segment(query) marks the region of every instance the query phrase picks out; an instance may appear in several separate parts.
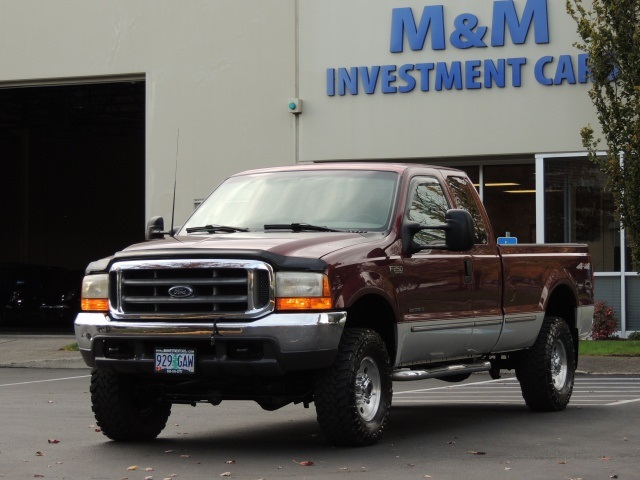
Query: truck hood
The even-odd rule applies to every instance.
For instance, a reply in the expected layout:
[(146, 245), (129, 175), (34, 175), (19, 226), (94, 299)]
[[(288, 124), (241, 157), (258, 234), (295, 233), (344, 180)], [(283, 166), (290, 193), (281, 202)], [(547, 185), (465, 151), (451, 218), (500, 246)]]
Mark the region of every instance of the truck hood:
[(118, 253), (115, 257), (150, 256), (165, 255), (169, 256), (173, 254), (182, 256), (187, 255), (191, 252), (201, 257), (205, 252), (215, 256), (217, 252), (227, 255), (237, 252), (241, 256), (251, 255), (252, 252), (266, 252), (277, 256), (296, 257), (319, 259), (332, 252), (348, 247), (375, 241), (380, 239), (383, 234), (366, 234), (342, 232), (239, 232), (230, 234), (199, 235), (183, 236), (135, 244)]

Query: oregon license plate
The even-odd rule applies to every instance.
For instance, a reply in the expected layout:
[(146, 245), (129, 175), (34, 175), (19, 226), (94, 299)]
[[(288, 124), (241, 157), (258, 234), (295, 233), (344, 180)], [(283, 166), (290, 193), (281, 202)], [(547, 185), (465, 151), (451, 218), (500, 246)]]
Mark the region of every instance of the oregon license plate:
[(162, 373), (175, 374), (194, 373), (195, 371), (195, 350), (179, 349), (155, 349), (155, 373)]

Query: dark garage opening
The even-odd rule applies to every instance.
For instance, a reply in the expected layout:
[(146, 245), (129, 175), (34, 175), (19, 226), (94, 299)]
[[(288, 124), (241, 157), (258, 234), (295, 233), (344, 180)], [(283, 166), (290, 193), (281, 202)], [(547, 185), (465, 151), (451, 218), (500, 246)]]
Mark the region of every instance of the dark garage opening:
[(4, 232), (0, 237), (0, 326), (16, 319), (23, 325), (59, 321), (70, 323), (64, 311), (74, 306), (50, 305), (64, 296), (71, 305), (72, 292), (62, 292), (68, 287), (78, 289), (83, 270), (90, 261), (103, 257), (144, 238), (145, 168), (145, 85), (143, 81), (13, 88), (0, 88), (0, 198)]

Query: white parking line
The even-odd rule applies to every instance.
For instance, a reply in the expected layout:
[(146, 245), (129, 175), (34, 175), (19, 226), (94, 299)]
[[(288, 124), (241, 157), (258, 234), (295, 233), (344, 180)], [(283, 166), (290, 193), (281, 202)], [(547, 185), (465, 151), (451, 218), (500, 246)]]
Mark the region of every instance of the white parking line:
[(636, 399), (626, 400), (620, 401), (608, 404), (609, 405), (613, 406), (616, 405), (628, 404), (629, 403), (640, 402), (640, 398), (634, 398)]
[[(425, 404), (450, 403), (465, 404), (512, 404), (523, 405), (524, 401), (516, 377), (508, 378), (419, 389), (398, 392), (394, 393), (394, 403), (399, 404), (420, 403)], [(575, 381), (571, 404), (579, 406), (613, 406), (640, 402), (640, 378), (636, 377), (626, 378), (586, 378), (578, 377)]]
[(81, 375), (83, 376), (68, 377), (56, 378), (52, 379), (38, 380), (33, 381), (23, 382), (4, 384), (0, 384), (0, 387), (14, 386), (21, 385), (35, 384), (40, 383), (60, 381), (91, 377), (91, 375)]

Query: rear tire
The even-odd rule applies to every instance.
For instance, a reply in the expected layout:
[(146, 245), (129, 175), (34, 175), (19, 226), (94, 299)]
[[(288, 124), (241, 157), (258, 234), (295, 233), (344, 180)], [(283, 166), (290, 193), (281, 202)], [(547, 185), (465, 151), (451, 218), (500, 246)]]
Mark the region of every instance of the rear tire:
[(523, 396), (528, 407), (534, 411), (556, 411), (563, 410), (569, 402), (573, 391), (576, 363), (575, 348), (570, 328), (562, 318), (554, 317), (545, 317), (541, 330), (533, 346), (529, 349), (519, 354), (516, 370), (516, 375), (520, 383)]
[(92, 410), (102, 433), (112, 440), (121, 441), (140, 441), (151, 440), (157, 437), (164, 428), (171, 411), (171, 404), (153, 396), (136, 382), (134, 377), (108, 372), (93, 370), (90, 389), (92, 404)]
[(322, 433), (331, 444), (343, 446), (359, 446), (370, 445), (378, 441), (387, 423), (392, 397), (391, 366), (384, 342), (376, 332), (368, 329), (347, 329), (343, 333), (336, 359), (333, 366), (320, 374), (316, 380), (314, 400), (316, 407), (317, 417)]

